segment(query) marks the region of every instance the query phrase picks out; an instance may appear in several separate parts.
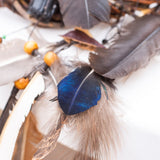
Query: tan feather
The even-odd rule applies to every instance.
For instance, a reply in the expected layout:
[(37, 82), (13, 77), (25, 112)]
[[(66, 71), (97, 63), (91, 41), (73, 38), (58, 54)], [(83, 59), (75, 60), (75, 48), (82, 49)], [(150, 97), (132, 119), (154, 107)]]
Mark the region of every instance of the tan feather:
[(20, 132), (19, 133), (15, 147), (14, 152), (12, 159), (13, 160), (32, 160), (32, 158), (34, 154), (35, 153), (37, 148), (34, 146), (39, 143), (43, 136), (42, 135), (38, 130), (36, 126), (36, 120), (33, 114), (30, 112), (25, 121), (25, 122), (21, 128)]
[[(71, 116), (67, 116), (66, 124), (67, 123), (75, 132), (76, 130), (76, 137), (79, 137), (79, 151), (74, 158), (74, 160), (98, 160), (103, 159), (105, 160), (112, 156), (112, 152), (116, 151), (120, 141), (119, 137), (120, 137), (119, 119), (116, 115), (115, 112), (116, 108), (114, 108), (115, 102), (114, 92), (110, 87), (106, 86), (107, 88), (106, 87), (108, 94), (108, 99), (106, 96), (103, 89), (102, 90), (102, 97), (97, 106), (92, 107), (88, 110), (82, 113), (75, 115)], [(88, 158), (88, 156), (90, 157), (92, 158)]]
[(39, 144), (38, 150), (35, 154), (32, 160), (35, 160), (42, 159), (48, 155), (49, 153), (55, 149), (59, 135), (60, 135), (61, 129), (64, 123), (65, 118), (67, 117), (62, 113), (59, 118), (56, 128), (55, 128), (45, 137), (43, 139)]
[[(67, 146), (60, 143), (57, 143), (57, 145), (54, 151), (45, 158), (45, 160), (53, 160), (53, 156), (55, 160), (72, 160), (74, 158), (75, 154), (79, 153), (75, 150), (73, 149), (72, 149)], [(89, 160), (89, 156), (88, 159)]]

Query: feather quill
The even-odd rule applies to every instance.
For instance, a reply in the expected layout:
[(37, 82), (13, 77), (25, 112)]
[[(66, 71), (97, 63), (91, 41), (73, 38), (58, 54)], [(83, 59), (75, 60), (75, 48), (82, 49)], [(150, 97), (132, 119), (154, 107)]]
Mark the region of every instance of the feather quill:
[(123, 33), (117, 41), (108, 49), (104, 49), (98, 48), (95, 50), (98, 54), (90, 54), (90, 63), (92, 68), (99, 74), (100, 74), (105, 77), (112, 79), (119, 78), (125, 76), (138, 69), (145, 66), (152, 57), (157, 54), (158, 51), (160, 47), (160, 42), (159, 44), (160, 36), (160, 16), (156, 15), (148, 15), (150, 16), (145, 16), (141, 18), (139, 18), (131, 23), (126, 27), (126, 32), (123, 32)]
[(0, 85), (3, 85), (18, 80), (18, 79), (26, 76), (32, 71), (34, 67), (43, 63), (43, 59), (37, 58), (39, 57), (34, 57), (30, 56), (24, 52), (23, 47), (25, 43), (25, 41), (20, 39), (16, 39), (12, 40), (0, 45), (0, 73), (1, 77), (0, 81)]
[(108, 0), (69, 0), (58, 0), (60, 5), (60, 10), (63, 17), (63, 21), (66, 27), (71, 27), (76, 26), (84, 28), (90, 28), (99, 23), (100, 22), (108, 22), (110, 13), (110, 7), (108, 1)]

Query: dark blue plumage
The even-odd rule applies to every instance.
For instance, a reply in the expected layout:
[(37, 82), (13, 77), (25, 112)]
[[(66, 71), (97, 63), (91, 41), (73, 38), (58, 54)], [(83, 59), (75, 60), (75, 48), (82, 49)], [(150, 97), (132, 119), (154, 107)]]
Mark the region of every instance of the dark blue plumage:
[(97, 105), (97, 102), (100, 100), (101, 96), (101, 90), (99, 81), (95, 76), (93, 72), (90, 68), (91, 67), (80, 67), (82, 68), (77, 68), (76, 70), (72, 72), (61, 81), (58, 85), (58, 100), (61, 107), (65, 114), (70, 115), (82, 112), (86, 110), (87, 110), (93, 106)]

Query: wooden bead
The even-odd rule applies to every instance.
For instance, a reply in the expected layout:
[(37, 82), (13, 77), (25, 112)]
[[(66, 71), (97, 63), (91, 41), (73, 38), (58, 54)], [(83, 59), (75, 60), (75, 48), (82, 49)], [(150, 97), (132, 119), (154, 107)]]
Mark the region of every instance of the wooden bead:
[(0, 38), (0, 43), (2, 43), (2, 41), (3, 41), (1, 37)]
[(21, 89), (25, 89), (29, 82), (29, 79), (27, 78), (22, 78), (16, 81), (15, 80), (15, 84), (14, 82), (16, 88)]
[(44, 62), (49, 66), (51, 66), (54, 62), (58, 60), (58, 56), (56, 55), (57, 54), (51, 51), (49, 52), (47, 52), (44, 57)]
[(34, 41), (29, 41), (25, 43), (24, 47), (24, 51), (29, 54), (31, 55), (34, 50), (38, 49), (38, 44)]

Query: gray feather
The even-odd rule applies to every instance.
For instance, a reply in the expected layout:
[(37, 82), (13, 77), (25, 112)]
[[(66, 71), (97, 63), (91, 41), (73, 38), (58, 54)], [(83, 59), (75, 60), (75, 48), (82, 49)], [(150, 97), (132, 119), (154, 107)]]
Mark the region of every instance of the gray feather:
[(110, 7), (108, 1), (109, 0), (57, 0), (59, 1), (61, 13), (63, 17), (63, 21), (65, 25), (66, 26), (68, 27), (79, 26), (83, 28), (90, 28), (100, 22), (107, 22), (109, 19), (110, 11)]
[(93, 54), (90, 54), (90, 59), (91, 67), (98, 73), (105, 77), (107, 77), (113, 79), (125, 76), (138, 69), (145, 66), (153, 56), (157, 54), (157, 53), (160, 48), (160, 16), (150, 15), (136, 20), (127, 26), (126, 31), (128, 32), (123, 33), (119, 39), (108, 49), (96, 49), (97, 55)]
[(43, 61), (43, 60), (36, 57), (33, 57), (25, 53), (23, 49), (25, 42), (24, 40), (19, 39), (15, 39), (2, 44), (0, 44), (0, 73), (1, 77), (0, 81), (0, 85), (3, 85), (18, 80), (18, 79), (28, 75), (32, 70), (34, 66), (41, 64)]

